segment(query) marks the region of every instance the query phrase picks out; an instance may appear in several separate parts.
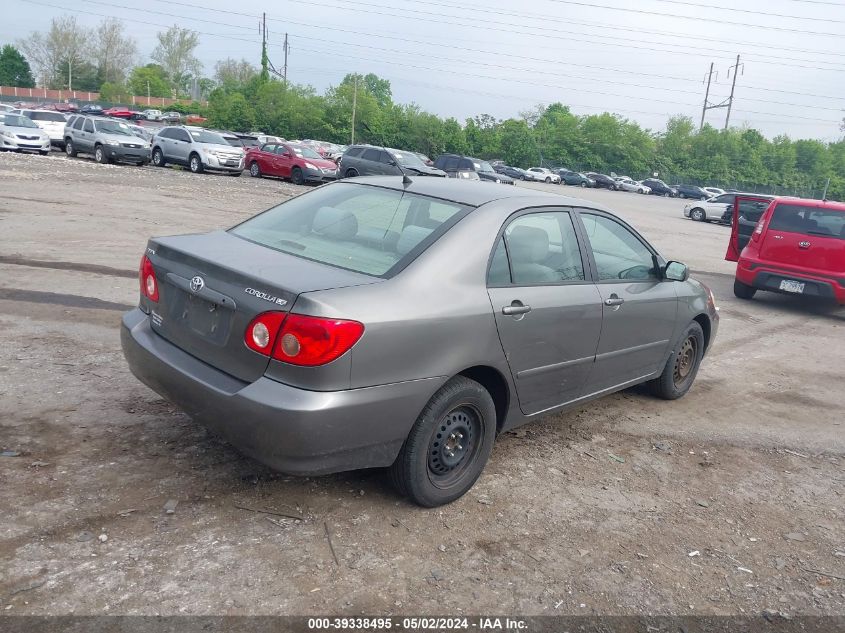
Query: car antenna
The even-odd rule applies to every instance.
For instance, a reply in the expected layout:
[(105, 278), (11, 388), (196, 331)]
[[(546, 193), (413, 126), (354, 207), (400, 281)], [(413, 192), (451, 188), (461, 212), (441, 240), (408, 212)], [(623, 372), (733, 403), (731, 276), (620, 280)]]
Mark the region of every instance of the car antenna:
[[(400, 164), (398, 160), (395, 161), (395, 166), (399, 169), (403, 176), (402, 181), (403, 186), (407, 187), (408, 185), (413, 184), (413, 182), (407, 173)], [(381, 136), (381, 142), (380, 149), (386, 153), (390, 154), (387, 149), (384, 145), (384, 140)], [(364, 129), (371, 134), (374, 134), (367, 124), (362, 121), (361, 124)]]

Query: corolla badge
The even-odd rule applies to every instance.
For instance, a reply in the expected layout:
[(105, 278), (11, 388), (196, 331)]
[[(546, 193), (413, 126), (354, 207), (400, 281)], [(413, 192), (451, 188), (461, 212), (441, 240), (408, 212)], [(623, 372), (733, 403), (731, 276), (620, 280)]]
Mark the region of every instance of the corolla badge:
[(202, 277), (198, 276), (194, 276), (190, 282), (190, 288), (192, 292), (197, 293), (206, 285)]
[(275, 304), (281, 306), (288, 304), (286, 300), (275, 295), (260, 291), (253, 288), (245, 288), (245, 293)]

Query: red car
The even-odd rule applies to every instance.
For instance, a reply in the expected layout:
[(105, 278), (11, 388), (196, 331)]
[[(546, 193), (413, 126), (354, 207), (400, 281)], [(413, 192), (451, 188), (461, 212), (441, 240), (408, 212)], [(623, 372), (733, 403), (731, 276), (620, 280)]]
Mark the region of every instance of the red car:
[(138, 117), (139, 113), (122, 106), (116, 106), (103, 111), (103, 115), (112, 117), (116, 118), (133, 119)]
[(291, 180), (295, 184), (318, 183), (337, 179), (337, 166), (333, 161), (323, 158), (315, 150), (303, 145), (269, 142), (258, 148), (251, 148), (246, 152), (245, 164), (253, 177), (272, 176)]
[(759, 290), (829, 299), (845, 305), (845, 203), (791, 198), (777, 198), (770, 200), (748, 196), (737, 196), (734, 205), (731, 240), (726, 256), (726, 260), (738, 262), (735, 276), (734, 293), (738, 298), (749, 299)]

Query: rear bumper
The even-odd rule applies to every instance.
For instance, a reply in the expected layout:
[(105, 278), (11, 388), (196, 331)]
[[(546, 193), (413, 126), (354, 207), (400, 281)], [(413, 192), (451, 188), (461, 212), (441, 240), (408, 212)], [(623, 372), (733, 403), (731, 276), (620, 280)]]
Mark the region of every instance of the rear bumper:
[(152, 331), (148, 316), (138, 308), (123, 316), (121, 331), (122, 348), (132, 373), (143, 383), (181, 408), (198, 421), (222, 436), (245, 454), (275, 469), (292, 474), (318, 474), (390, 465), (395, 459), (414, 422), (427, 401), (446, 379), (433, 378), (352, 390), (321, 392), (303, 390), (263, 377), (252, 383), (242, 382), (196, 359)]
[(796, 294), (780, 290), (781, 281), (790, 280), (801, 282), (805, 284), (802, 296), (821, 298), (835, 301), (840, 304), (845, 304), (845, 278), (836, 278), (832, 276), (822, 276), (804, 271), (795, 271), (785, 268), (771, 265), (765, 262), (760, 262), (741, 257), (737, 265), (736, 279), (745, 284), (761, 290), (790, 294)]

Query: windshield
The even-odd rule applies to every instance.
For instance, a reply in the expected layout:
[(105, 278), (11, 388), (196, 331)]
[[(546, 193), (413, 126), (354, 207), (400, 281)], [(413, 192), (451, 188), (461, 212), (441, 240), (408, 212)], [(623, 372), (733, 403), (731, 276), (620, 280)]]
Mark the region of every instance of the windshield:
[(97, 121), (96, 124), (97, 129), (100, 133), (130, 136), (135, 136), (127, 124), (114, 121)]
[(243, 143), (241, 141), (238, 137), (224, 137), (226, 142), (230, 145), (236, 147), (243, 147)]
[(474, 164), (476, 171), (485, 172), (493, 172), (495, 171), (490, 163), (486, 161), (474, 161)]
[(414, 153), (390, 149), (389, 152), (400, 165), (412, 168), (426, 168), (425, 163)]
[(304, 146), (290, 146), (290, 148), (298, 157), (308, 159), (322, 159), (322, 157), (314, 150), (308, 147)]
[(388, 277), (408, 264), (424, 249), (471, 209), (457, 203), (379, 187), (343, 183), (322, 187), (281, 204), (231, 229), (231, 233), (264, 246), (303, 258), (370, 275)]
[(228, 144), (224, 138), (219, 134), (207, 131), (208, 130), (195, 130), (188, 130), (194, 142), (203, 143), (224, 145)]
[(67, 122), (64, 116), (58, 112), (54, 112), (30, 111), (28, 116), (33, 120), (49, 121), (56, 122)]
[(31, 128), (39, 128), (32, 120), (25, 116), (8, 114), (0, 112), (0, 124), (12, 127)]

